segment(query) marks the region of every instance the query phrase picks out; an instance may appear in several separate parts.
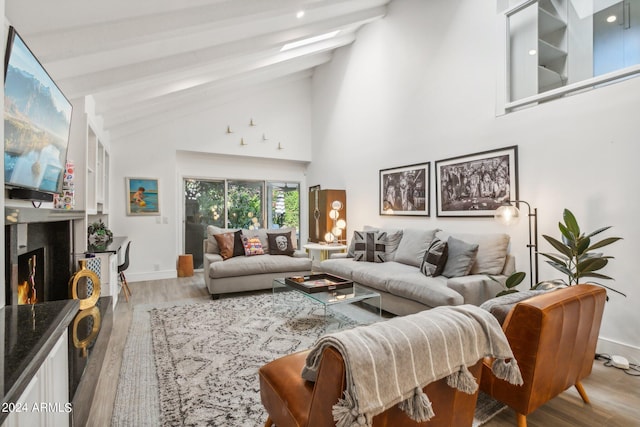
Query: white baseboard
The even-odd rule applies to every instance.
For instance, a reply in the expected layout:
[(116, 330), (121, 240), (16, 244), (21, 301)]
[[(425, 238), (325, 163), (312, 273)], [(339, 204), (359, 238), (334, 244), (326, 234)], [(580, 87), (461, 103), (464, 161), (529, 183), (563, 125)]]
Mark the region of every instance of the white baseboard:
[(604, 353), (610, 355), (618, 355), (623, 356), (631, 362), (636, 364), (640, 364), (640, 348), (616, 341), (601, 337), (599, 337), (596, 352), (599, 353)]
[(169, 279), (177, 277), (177, 270), (173, 269), (171, 270), (155, 271), (149, 272), (137, 273), (133, 273), (125, 272), (126, 276), (128, 282), (149, 281), (152, 280)]

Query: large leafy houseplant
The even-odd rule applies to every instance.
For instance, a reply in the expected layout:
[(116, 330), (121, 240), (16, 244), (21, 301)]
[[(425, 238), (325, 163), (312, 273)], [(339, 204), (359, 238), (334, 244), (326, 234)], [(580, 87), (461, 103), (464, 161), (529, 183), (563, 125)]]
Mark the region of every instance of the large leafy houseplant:
[(583, 278), (613, 280), (612, 278), (599, 272), (607, 265), (611, 257), (595, 251), (622, 239), (618, 237), (610, 237), (597, 241), (593, 241), (593, 237), (611, 228), (611, 226), (602, 227), (588, 234), (582, 232), (574, 215), (566, 208), (563, 213), (563, 222), (558, 223), (561, 234), (561, 241), (547, 235), (542, 236), (560, 253), (540, 253), (547, 258), (547, 263), (567, 276), (567, 285), (571, 286), (581, 283), (593, 283), (604, 287), (626, 297), (623, 293), (597, 282), (592, 281), (584, 282)]

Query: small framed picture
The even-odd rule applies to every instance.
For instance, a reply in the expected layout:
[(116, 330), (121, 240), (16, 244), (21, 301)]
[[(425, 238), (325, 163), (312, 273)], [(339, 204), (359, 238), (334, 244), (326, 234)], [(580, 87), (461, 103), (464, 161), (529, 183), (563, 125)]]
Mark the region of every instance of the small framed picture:
[(504, 148), (451, 158), (435, 162), (436, 186), (436, 213), (438, 217), (492, 217), (496, 209), (508, 200), (518, 200), (517, 145)]
[(379, 183), (379, 215), (385, 215), (412, 216), (424, 216), (428, 217), (430, 212), (430, 162), (417, 164), (380, 170), (379, 175), (380, 182)]
[(140, 215), (147, 215), (156, 216), (160, 215), (159, 192), (158, 179), (150, 178), (132, 178), (126, 177), (126, 193), (128, 198), (127, 203), (127, 215), (135, 216)]

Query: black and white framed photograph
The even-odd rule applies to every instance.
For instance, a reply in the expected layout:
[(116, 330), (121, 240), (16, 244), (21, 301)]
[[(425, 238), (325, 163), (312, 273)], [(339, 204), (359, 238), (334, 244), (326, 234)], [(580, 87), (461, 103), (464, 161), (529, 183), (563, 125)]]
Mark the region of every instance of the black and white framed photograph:
[(380, 170), (380, 181), (379, 185), (380, 193), (380, 215), (421, 216), (429, 216), (430, 208), (429, 202), (430, 174), (430, 162)]
[(508, 200), (518, 200), (517, 146), (513, 146), (442, 160), (435, 162), (436, 186), (436, 216), (441, 217), (492, 217), (496, 209)]

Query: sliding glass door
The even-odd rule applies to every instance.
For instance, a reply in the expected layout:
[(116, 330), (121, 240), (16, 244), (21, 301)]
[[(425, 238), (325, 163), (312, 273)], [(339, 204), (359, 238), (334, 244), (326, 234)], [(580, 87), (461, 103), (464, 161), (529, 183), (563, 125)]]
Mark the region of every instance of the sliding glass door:
[(294, 227), (299, 231), (300, 222), (299, 211), (299, 183), (238, 180), (218, 180), (184, 179), (184, 253), (193, 255), (195, 269), (203, 268), (203, 241), (206, 237), (206, 226), (213, 225), (221, 228), (248, 229)]

